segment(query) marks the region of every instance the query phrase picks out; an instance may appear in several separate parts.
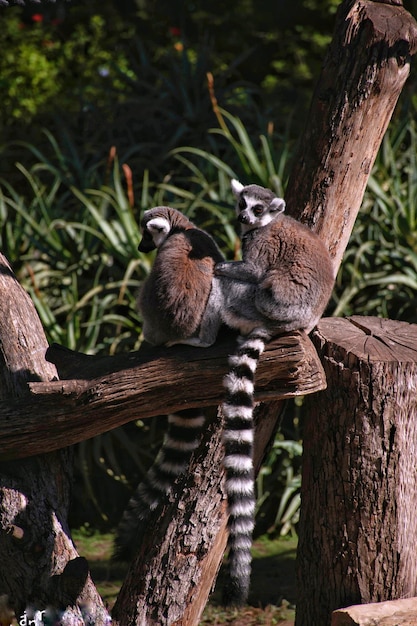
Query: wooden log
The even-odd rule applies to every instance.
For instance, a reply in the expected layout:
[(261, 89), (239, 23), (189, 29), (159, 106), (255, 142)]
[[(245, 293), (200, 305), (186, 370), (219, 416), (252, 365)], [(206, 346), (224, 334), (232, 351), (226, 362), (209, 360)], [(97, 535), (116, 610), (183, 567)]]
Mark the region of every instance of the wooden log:
[[(71, 445), (112, 429), (135, 419), (142, 419), (186, 408), (212, 406), (221, 403), (224, 393), (222, 380), (227, 368), (227, 356), (234, 350), (235, 338), (228, 338), (207, 350), (183, 346), (173, 349), (157, 348), (111, 357), (95, 358), (56, 349), (47, 351), (50, 359), (56, 355), (62, 370), (73, 376), (75, 371), (82, 378), (29, 383), (25, 395), (19, 398), (0, 401), (0, 459), (21, 458)], [(260, 361), (257, 382), (257, 400), (292, 397), (307, 394), (324, 388), (326, 384), (322, 367), (316, 351), (310, 340), (303, 332), (279, 336), (268, 345)]]
[[(75, 626), (83, 623), (80, 605), (91, 606), (89, 614), (98, 626), (104, 625), (108, 615), (89, 575), (86, 562), (77, 553), (70, 537), (67, 522), (72, 476), (72, 454), (69, 449), (51, 454), (42, 454), (17, 462), (0, 463), (0, 593), (3, 609), (8, 604), (19, 620), (29, 603), (38, 610), (45, 610), (48, 606), (67, 607), (66, 620)], [(30, 380), (49, 380), (56, 375), (56, 368), (44, 359), (47, 343), (39, 318), (30, 299), (17, 282), (6, 260), (0, 253), (0, 397), (6, 404), (12, 398), (23, 398)], [(35, 452), (45, 452), (39, 446)], [(2, 420), (7, 419), (1, 411)], [(43, 418), (38, 413), (38, 422)]]
[(417, 597), (405, 599), (361, 605), (356, 605), (334, 611), (332, 615), (331, 626), (417, 626)]
[(415, 546), (417, 542), (417, 473), (415, 460), (417, 451), (417, 325), (357, 316), (347, 319), (323, 319), (313, 337), (324, 364), (328, 383), (327, 390), (305, 400), (304, 444), (301, 517), (299, 526), (297, 626), (324, 626), (330, 623), (332, 610), (354, 604), (385, 601), (417, 595), (417, 561), (415, 557)]
[(333, 39), (325, 59), (322, 71), (315, 90), (303, 135), (290, 177), (286, 194), (287, 211), (316, 230), (327, 244), (337, 271), (347, 245), (379, 147), (402, 89), (410, 71), (410, 60), (417, 50), (417, 25), (414, 19), (402, 6), (401, 0), (378, 2), (367, 0), (345, 1), (339, 7)]
[[(162, 626), (198, 624), (222, 560), (227, 540), (226, 524), (227, 520), (226, 505), (223, 482), (221, 417), (211, 410), (211, 417), (198, 452), (194, 455), (189, 472), (178, 481), (168, 505), (156, 511), (149, 525), (149, 532), (130, 567), (112, 613), (116, 625), (129, 626), (136, 624), (143, 626)], [(257, 407), (256, 418), (256, 441), (254, 459), (258, 470), (261, 464), (265, 450), (275, 429), (276, 421), (282, 414), (284, 403), (277, 401), (263, 404)]]

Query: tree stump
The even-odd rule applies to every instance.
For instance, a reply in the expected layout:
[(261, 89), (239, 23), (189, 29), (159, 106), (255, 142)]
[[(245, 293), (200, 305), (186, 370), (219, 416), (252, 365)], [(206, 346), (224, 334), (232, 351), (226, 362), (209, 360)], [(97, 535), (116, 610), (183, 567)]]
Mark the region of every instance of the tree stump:
[(372, 623), (372, 626), (417, 626), (417, 598), (411, 598), (373, 604), (359, 605), (349, 607), (333, 612), (331, 626), (368, 626)]
[[(67, 522), (72, 475), (72, 451), (67, 448), (55, 453), (43, 454), (42, 447), (37, 448), (38, 455), (24, 460), (0, 463), (0, 594), (3, 604), (8, 604), (19, 620), (29, 605), (41, 611), (52, 605), (64, 613), (72, 626), (82, 626), (84, 622), (81, 611), (81, 605), (95, 621), (96, 626), (104, 626), (108, 615), (90, 577), (86, 560), (79, 557), (71, 540)], [(50, 380), (56, 376), (56, 368), (45, 360), (47, 342), (38, 316), (30, 299), (17, 282), (6, 260), (0, 253), (0, 400), (20, 397), (26, 393), (28, 381)], [(38, 423), (42, 421), (42, 414), (37, 414)]]
[(348, 320), (323, 319), (312, 337), (325, 367), (328, 389), (305, 399), (304, 450), (302, 476), (302, 503), (299, 534), (297, 626), (329, 626), (332, 611), (349, 605), (384, 601), (415, 596), (417, 591), (417, 561), (415, 551), (417, 540), (417, 325), (372, 318), (353, 317)]

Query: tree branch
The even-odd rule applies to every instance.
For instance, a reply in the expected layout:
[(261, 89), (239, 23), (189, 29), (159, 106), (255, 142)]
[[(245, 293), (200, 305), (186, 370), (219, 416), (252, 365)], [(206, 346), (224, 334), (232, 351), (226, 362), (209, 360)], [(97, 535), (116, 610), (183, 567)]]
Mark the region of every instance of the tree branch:
[[(28, 384), (28, 391), (23, 397), (6, 399), (0, 402), (0, 413), (3, 419), (0, 425), (0, 459), (21, 458), (71, 445), (112, 429), (134, 419), (142, 419), (186, 408), (212, 406), (221, 403), (224, 394), (222, 379), (227, 369), (227, 356), (234, 350), (235, 340), (229, 337), (209, 349), (200, 349), (184, 346), (172, 348), (155, 348), (113, 357), (89, 357), (55, 347), (48, 350), (48, 359), (57, 362), (60, 375), (73, 375), (74, 370), (83, 377), (47, 382), (32, 382)], [(303, 332), (281, 335), (268, 345), (261, 358), (257, 375), (257, 400), (283, 398), (307, 394), (325, 388), (325, 377), (315, 349), (310, 340)]]

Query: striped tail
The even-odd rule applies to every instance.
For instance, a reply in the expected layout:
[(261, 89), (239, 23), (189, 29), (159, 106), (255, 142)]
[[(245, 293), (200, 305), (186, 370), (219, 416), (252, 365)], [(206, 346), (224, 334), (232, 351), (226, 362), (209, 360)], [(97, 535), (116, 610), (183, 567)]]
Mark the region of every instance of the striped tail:
[(140, 483), (135, 493), (131, 498), (116, 531), (114, 560), (129, 560), (141, 545), (148, 521), (153, 512), (171, 492), (176, 478), (186, 471), (192, 454), (199, 445), (205, 418), (200, 409), (187, 409), (168, 416), (168, 427), (160, 450), (153, 464), (148, 471), (144, 481)]
[(256, 330), (246, 337), (239, 337), (239, 344), (236, 353), (229, 357), (230, 372), (224, 377), (224, 386), (226, 390), (226, 398), (222, 408), (225, 421), (223, 438), (225, 453), (224, 462), (226, 474), (226, 489), (229, 517), (228, 526), (229, 532), (228, 581), (223, 591), (223, 604), (239, 606), (246, 602), (250, 586), (252, 536), (255, 519), (255, 503), (253, 453), (254, 427), (253, 420), (254, 398), (254, 379), (259, 358), (263, 351), (268, 338), (265, 333)]

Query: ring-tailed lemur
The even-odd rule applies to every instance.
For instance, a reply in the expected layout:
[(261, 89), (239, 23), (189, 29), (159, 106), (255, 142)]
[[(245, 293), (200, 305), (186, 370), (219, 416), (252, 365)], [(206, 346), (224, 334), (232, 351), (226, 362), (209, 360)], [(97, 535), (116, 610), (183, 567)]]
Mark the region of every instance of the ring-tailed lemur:
[[(226, 399), (223, 405), (226, 488), (229, 510), (229, 583), (225, 589), (224, 600), (226, 604), (241, 604), (246, 600), (250, 580), (251, 548), (255, 506), (252, 452), (253, 444), (253, 409), (254, 380), (257, 363), (267, 340), (280, 332), (298, 329), (309, 331), (314, 327), (324, 310), (333, 287), (333, 276), (329, 255), (321, 240), (306, 227), (282, 214), (286, 204), (270, 191), (256, 185), (244, 187), (237, 181), (232, 181), (233, 192), (238, 197), (237, 214), (242, 226), (242, 242), (243, 260), (239, 262), (217, 262), (204, 312), (197, 306), (197, 325), (184, 324), (181, 331), (174, 330), (184, 314), (182, 299), (184, 295), (183, 263), (188, 263), (183, 250), (184, 239), (173, 236), (194, 227), (185, 217), (172, 209), (158, 207), (147, 212), (143, 221), (144, 236), (140, 246), (142, 250), (159, 248), (154, 267), (164, 287), (142, 292), (138, 302), (145, 320), (145, 338), (156, 344), (186, 343), (206, 346), (213, 343), (222, 319), (227, 324), (241, 332), (238, 349), (229, 359), (230, 370), (224, 380)], [(149, 481), (140, 486), (121, 522), (116, 542), (120, 552), (133, 546), (138, 528), (170, 490), (176, 476), (185, 470), (196, 443), (191, 446), (186, 462), (177, 465), (174, 472), (170, 460), (166, 465), (164, 446), (149, 474)], [(180, 448), (181, 438), (190, 431), (178, 432), (171, 449), (175, 455)], [(164, 310), (168, 303), (178, 314), (167, 316)], [(202, 427), (204, 417), (196, 412), (197, 426)], [(206, 286), (207, 276), (203, 273), (200, 277)]]
[(311, 331), (317, 323), (324, 311), (333, 289), (334, 277), (329, 253), (320, 238), (305, 226), (283, 213), (286, 203), (269, 190), (256, 185), (245, 186), (232, 179), (232, 190), (237, 199), (236, 209), (242, 232), (242, 262), (221, 262), (214, 267), (217, 278), (232, 279), (233, 287), (228, 282), (227, 289), (223, 289), (223, 321), (228, 325), (239, 330), (241, 335), (237, 352), (229, 358), (230, 369), (224, 380), (226, 398), (222, 408), (225, 421), (223, 435), (225, 451), (226, 484), (229, 512), (229, 574), (223, 597), (224, 603), (238, 605), (246, 601), (250, 583), (252, 534), (254, 526), (255, 505), (253, 456), (253, 435), (254, 381), (258, 361), (267, 341), (280, 332), (295, 330)]
[[(150, 273), (143, 285), (136, 304), (143, 317), (143, 333), (145, 340), (154, 345), (173, 345), (177, 343), (206, 347), (214, 343), (221, 323), (218, 307), (219, 297), (217, 279), (212, 286), (214, 265), (224, 258), (214, 241), (205, 231), (198, 229), (180, 212), (170, 207), (160, 206), (146, 211), (141, 222), (142, 234), (139, 250), (145, 252), (157, 249), (157, 255)], [(139, 546), (149, 518), (152, 512), (170, 492), (176, 478), (186, 470), (193, 451), (198, 447), (204, 422), (204, 415), (200, 409), (188, 409), (168, 416), (168, 426), (161, 449), (145, 478), (131, 498), (116, 532), (115, 559), (129, 559), (135, 547)]]

